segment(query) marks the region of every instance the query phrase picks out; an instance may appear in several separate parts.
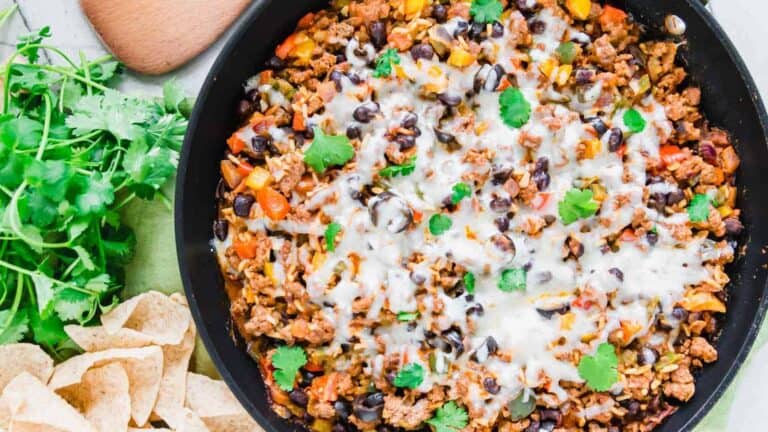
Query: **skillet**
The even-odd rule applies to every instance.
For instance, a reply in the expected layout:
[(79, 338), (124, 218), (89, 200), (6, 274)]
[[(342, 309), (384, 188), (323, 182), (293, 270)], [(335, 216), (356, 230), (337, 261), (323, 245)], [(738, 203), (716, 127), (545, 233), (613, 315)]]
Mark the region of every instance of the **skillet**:
[[(300, 426), (282, 420), (271, 411), (258, 365), (235, 340), (234, 331), (230, 326), (229, 302), (210, 243), (212, 236), (211, 226), (216, 216), (216, 188), (219, 178), (219, 162), (224, 155), (226, 138), (238, 127), (235, 108), (242, 95), (242, 84), (261, 69), (277, 44), (290, 34), (299, 18), (309, 11), (324, 8), (326, 0), (256, 0), (237, 23), (237, 27), (214, 64), (200, 93), (183, 147), (176, 187), (175, 222), (177, 253), (185, 291), (201, 337), (219, 372), (242, 404), (267, 432), (303, 430)], [(656, 430), (663, 432), (691, 430), (718, 400), (742, 365), (760, 327), (768, 304), (764, 247), (768, 246), (768, 216), (768, 201), (760, 197), (768, 192), (768, 117), (751, 76), (729, 39), (704, 7), (695, 0), (621, 0), (612, 2), (630, 12), (637, 21), (645, 25), (650, 36), (661, 36), (664, 17), (669, 14), (679, 15), (687, 24), (686, 43), (680, 50), (681, 60), (686, 64), (692, 80), (702, 88), (702, 111), (712, 124), (729, 131), (742, 162), (738, 173), (739, 203), (745, 228), (739, 240), (741, 255), (727, 268), (731, 279), (728, 311), (722, 323), (722, 332), (718, 342), (719, 360), (704, 369), (697, 379), (696, 395)]]

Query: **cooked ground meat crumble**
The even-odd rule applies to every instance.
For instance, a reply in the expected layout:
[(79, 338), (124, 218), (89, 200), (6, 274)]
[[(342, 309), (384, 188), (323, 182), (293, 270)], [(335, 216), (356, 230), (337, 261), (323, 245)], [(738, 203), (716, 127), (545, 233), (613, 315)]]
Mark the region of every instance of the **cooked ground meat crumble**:
[(392, 430), (479, 431), (650, 431), (695, 394), (694, 371), (718, 358), (713, 342), (726, 307), (726, 264), (734, 259), (735, 238), (743, 228), (736, 205), (735, 174), (740, 162), (726, 132), (711, 126), (699, 110), (701, 91), (687, 82), (685, 70), (674, 62), (682, 39), (646, 40), (631, 16), (614, 7), (586, 0), (334, 0), (327, 9), (304, 16), (261, 73), (247, 83), (238, 110), (244, 124), (226, 142), (214, 243), (232, 303), (232, 318), (260, 367), (276, 412), (316, 431)]

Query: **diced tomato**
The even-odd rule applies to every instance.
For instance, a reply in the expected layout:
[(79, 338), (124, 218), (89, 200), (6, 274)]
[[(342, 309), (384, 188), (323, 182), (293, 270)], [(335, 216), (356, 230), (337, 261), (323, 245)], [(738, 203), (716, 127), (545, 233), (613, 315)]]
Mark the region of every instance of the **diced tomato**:
[(388, 35), (387, 39), (389, 44), (393, 47), (399, 51), (404, 51), (408, 49), (413, 43), (408, 33), (404, 32), (393, 31)]
[(662, 161), (665, 166), (674, 164), (683, 160), (688, 156), (680, 147), (673, 145), (662, 145), (659, 150), (660, 156)]
[(590, 309), (594, 304), (592, 301), (583, 296), (578, 296), (572, 303), (573, 306), (579, 308), (586, 310)]
[(247, 177), (253, 170), (253, 166), (247, 162), (240, 160), (238, 160), (236, 164), (237, 166), (237, 170), (240, 175), (244, 177)]
[(222, 160), (220, 164), (220, 168), (222, 175), (222, 177), (230, 189), (236, 188), (241, 182), (244, 176), (241, 175), (236, 165), (228, 160)]
[(311, 372), (321, 372), (324, 370), (323, 365), (319, 363), (315, 363), (310, 361), (306, 365), (305, 363), (304, 369)]
[(270, 187), (265, 187), (256, 192), (257, 200), (262, 209), (269, 218), (273, 220), (281, 220), (286, 217), (290, 210), (290, 205), (285, 197), (281, 193)]
[(261, 85), (267, 84), (272, 80), (273, 76), (273, 71), (269, 69), (262, 71), (259, 75), (259, 81)]
[(510, 81), (507, 77), (507, 75), (504, 75), (500, 81), (500, 82), (496, 90), (498, 91), (502, 91), (511, 86), (511, 82)]
[(611, 25), (615, 25), (623, 23), (627, 18), (627, 14), (622, 10), (612, 6), (606, 5), (603, 9), (602, 13), (599, 18), (600, 23), (603, 28), (607, 27)]
[(292, 122), (292, 128), (296, 131), (305, 131), (306, 129), (305, 118), (304, 120), (303, 114), (299, 111), (295, 111), (294, 114)]
[(309, 12), (300, 19), (297, 25), (297, 27), (301, 29), (308, 28), (311, 26), (314, 20), (315, 16), (315, 14), (311, 12)]
[(413, 210), (413, 220), (415, 224), (420, 224), (423, 219), (423, 212), (417, 210)]
[(245, 149), (246, 144), (236, 133), (228, 138), (227, 143), (232, 153), (236, 155)]
[(336, 401), (338, 397), (337, 388), (339, 379), (339, 375), (336, 371), (332, 373), (318, 377), (313, 380), (309, 391), (323, 401), (330, 402)]
[(547, 192), (539, 193), (535, 196), (531, 202), (531, 205), (534, 209), (539, 210), (543, 209), (547, 204), (550, 198), (551, 194)]
[(251, 259), (255, 258), (258, 250), (258, 242), (255, 238), (251, 238), (247, 241), (243, 242), (237, 236), (233, 241), (232, 245), (237, 255), (242, 259)]
[(633, 242), (637, 240), (637, 237), (634, 230), (630, 228), (628, 228), (624, 230), (620, 236), (620, 240), (624, 242)]
[(620, 146), (616, 153), (622, 159), (623, 159), (626, 153), (627, 149), (627, 145), (625, 144), (624, 144)]
[(286, 59), (294, 49), (296, 45), (297, 39), (297, 32), (289, 36), (277, 47), (275, 52), (276, 56), (282, 59)]
[(335, 83), (331, 81), (327, 81), (322, 83), (317, 86), (317, 92), (324, 102), (330, 102), (334, 98), (336, 94), (336, 90)]

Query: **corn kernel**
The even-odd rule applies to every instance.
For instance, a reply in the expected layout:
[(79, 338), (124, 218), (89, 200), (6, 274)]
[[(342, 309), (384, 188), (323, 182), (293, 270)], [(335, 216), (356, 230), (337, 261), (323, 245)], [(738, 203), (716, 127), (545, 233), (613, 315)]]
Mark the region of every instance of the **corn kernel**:
[(441, 77), (443, 74), (443, 70), (439, 67), (435, 65), (428, 67), (427, 73), (430, 77), (435, 78)]
[(593, 194), (593, 198), (595, 201), (602, 202), (607, 198), (607, 192), (605, 187), (600, 184), (594, 184), (590, 185), (590, 189), (592, 190)]
[(256, 295), (254, 291), (255, 290), (250, 287), (244, 287), (243, 290), (245, 300), (248, 304), (252, 304), (255, 303), (256, 299)]
[(461, 68), (466, 67), (474, 63), (476, 57), (470, 53), (462, 48), (456, 47), (453, 48), (449, 57), (447, 63), (452, 66)]
[(586, 20), (589, 16), (591, 8), (591, 0), (566, 0), (566, 6), (569, 11), (574, 18), (580, 20)]
[(573, 69), (572, 65), (568, 64), (558, 66), (557, 71), (555, 76), (555, 80), (558, 85), (563, 85), (567, 84)]
[(469, 226), (465, 226), (465, 234), (466, 238), (474, 240), (477, 239), (477, 235), (475, 233)]
[(720, 213), (721, 217), (725, 218), (733, 214), (733, 210), (730, 206), (726, 205), (724, 205), (718, 208), (718, 212)]
[(277, 285), (279, 283), (278, 282), (275, 275), (274, 268), (274, 264), (271, 262), (266, 262), (264, 265), (264, 273), (267, 278), (271, 280), (273, 284)]
[(407, 74), (402, 66), (396, 64), (394, 65), (393, 66), (395, 71), (395, 75), (399, 78), (404, 79), (410, 79), (410, 76)]
[(301, 60), (308, 62), (311, 58), (313, 52), (316, 46), (315, 42), (311, 38), (307, 37), (303, 32), (296, 35), (296, 44), (292, 51), (291, 50), (291, 55)]
[(567, 331), (571, 330), (575, 321), (575, 314), (571, 312), (569, 312), (561, 316), (560, 321), (560, 329), (566, 331)]
[(426, 4), (426, 0), (405, 0), (404, 13), (409, 16), (418, 14), (422, 11)]
[(584, 142), (585, 146), (585, 159), (592, 159), (596, 157), (600, 153), (602, 149), (602, 142), (598, 139), (591, 139), (593, 140), (588, 140)]
[(554, 72), (558, 65), (557, 59), (550, 58), (540, 64), (539, 68), (542, 74), (551, 79)]
[(272, 179), (270, 172), (262, 167), (255, 167), (251, 172), (246, 179), (246, 186), (247, 186), (254, 191), (257, 191), (267, 186), (271, 183)]
[(325, 254), (321, 252), (316, 252), (318, 253), (315, 253), (312, 259), (311, 264), (314, 271), (317, 271), (324, 263), (326, 259), (326, 254)]
[(580, 339), (582, 343), (588, 343), (597, 338), (598, 336), (597, 334), (593, 333), (587, 333), (583, 335), (582, 335)]

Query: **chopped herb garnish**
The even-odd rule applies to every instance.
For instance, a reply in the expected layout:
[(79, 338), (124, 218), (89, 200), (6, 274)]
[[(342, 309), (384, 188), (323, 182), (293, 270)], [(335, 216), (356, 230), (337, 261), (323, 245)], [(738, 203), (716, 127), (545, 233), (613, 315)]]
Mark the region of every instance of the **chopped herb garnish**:
[(472, 294), (475, 292), (476, 278), (473, 272), (468, 272), (463, 275), (463, 280), (466, 290), (467, 294)]
[(463, 199), (467, 197), (471, 196), (472, 192), (470, 186), (463, 182), (459, 182), (454, 185), (452, 189), (451, 201), (454, 205), (459, 203)]
[(282, 390), (289, 391), (293, 389), (296, 376), (300, 368), (304, 366), (307, 362), (307, 358), (303, 349), (297, 345), (291, 347), (283, 345), (277, 348), (271, 359), (272, 366), (276, 369), (273, 373), (274, 380)]
[(387, 77), (391, 75), (393, 69), (392, 64), (400, 64), (400, 58), (397, 50), (393, 48), (388, 48), (376, 61), (376, 65), (373, 76), (377, 78)]
[(588, 387), (596, 391), (608, 391), (618, 380), (618, 370), (617, 372), (618, 359), (616, 355), (614, 346), (609, 343), (603, 343), (598, 346), (597, 352), (593, 355), (587, 355), (582, 357), (578, 366), (578, 372), (581, 378), (585, 380)]
[(304, 156), (304, 162), (317, 172), (322, 174), (329, 166), (339, 166), (343, 165), (354, 157), (355, 151), (348, 138), (342, 135), (326, 135), (321, 129), (316, 127), (314, 130), (314, 138), (310, 146)]
[(708, 219), (709, 215), (711, 200), (709, 196), (704, 194), (696, 194), (692, 199), (687, 210), (689, 216), (690, 222), (702, 222)]
[(335, 239), (337, 235), (342, 229), (341, 225), (335, 222), (332, 222), (327, 226), (324, 234), (326, 245), (326, 249), (331, 252), (335, 251)]
[(536, 406), (536, 399), (534, 395), (528, 395), (527, 399), (525, 392), (521, 392), (517, 397), (509, 402), (508, 406), (510, 414), (510, 418), (514, 421), (518, 421), (524, 419), (533, 412)]
[(398, 321), (404, 322), (408, 322), (413, 321), (418, 318), (419, 315), (418, 312), (398, 312), (397, 317)]
[(472, 0), (470, 10), (470, 14), (475, 22), (486, 23), (491, 23), (495, 21), (498, 21), (503, 11), (503, 5), (497, 0)]
[(379, 173), (380, 177), (388, 178), (400, 176), (406, 176), (412, 174), (415, 170), (415, 166), (416, 157), (412, 156), (406, 163), (399, 165), (390, 165), (380, 170)]
[(556, 50), (557, 55), (559, 59), (561, 64), (571, 64), (575, 59), (577, 51), (575, 42), (568, 41), (560, 44)]
[(502, 273), (497, 285), (498, 289), (504, 292), (521, 291), (525, 291), (527, 284), (527, 273), (525, 269), (521, 268), (514, 268), (502, 271)]
[(393, 384), (397, 387), (413, 389), (417, 388), (423, 381), (425, 372), (423, 366), (417, 363), (409, 363), (402, 368), (395, 377)]
[(453, 401), (449, 401), (441, 407), (436, 410), (434, 417), (425, 422), (431, 426), (432, 426), (434, 432), (458, 432), (467, 426), (468, 422), (468, 415), (465, 409), (459, 406)]
[(429, 230), (432, 235), (438, 236), (444, 233), (449, 230), (452, 226), (452, 221), (449, 217), (442, 214), (435, 214), (430, 217), (429, 222)]
[(640, 112), (633, 108), (626, 111), (623, 117), (623, 121), (625, 125), (631, 132), (636, 133), (642, 132), (646, 126), (646, 121), (640, 113)]
[(499, 97), (500, 111), (500, 115), (504, 123), (510, 127), (515, 128), (520, 128), (529, 121), (531, 113), (531, 107), (521, 90), (517, 88), (509, 87), (502, 92)]
[(562, 221), (566, 225), (570, 224), (580, 219), (587, 218), (595, 214), (601, 205), (593, 199), (593, 192), (589, 189), (579, 190), (581, 189), (572, 189), (567, 191), (563, 200), (558, 203), (558, 212)]

